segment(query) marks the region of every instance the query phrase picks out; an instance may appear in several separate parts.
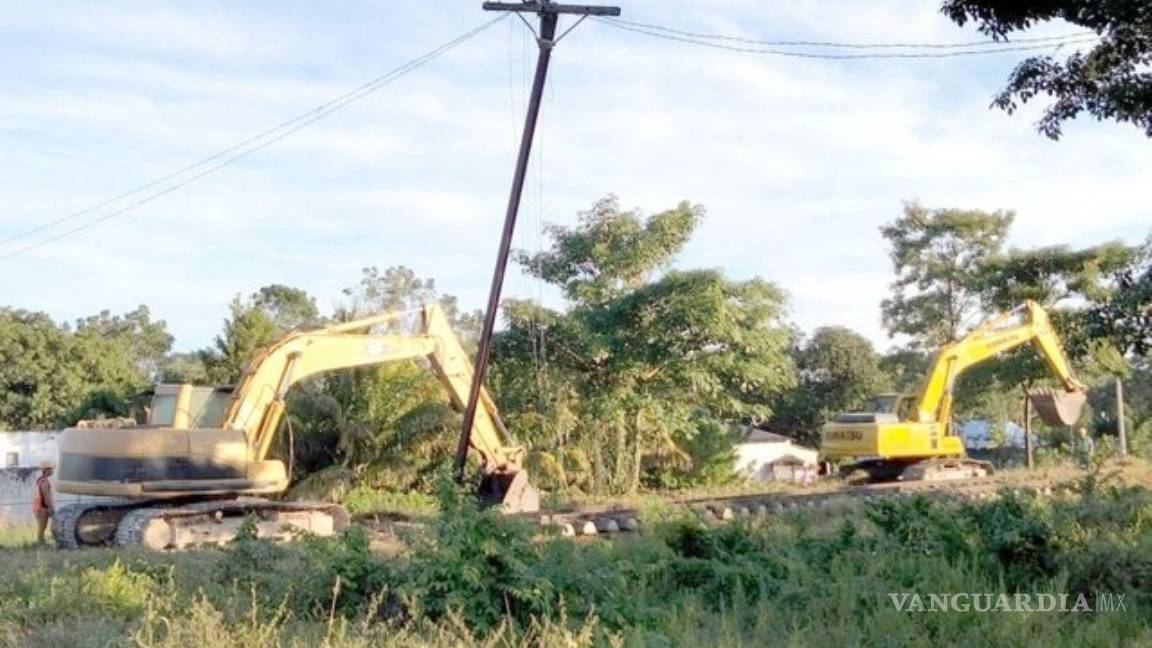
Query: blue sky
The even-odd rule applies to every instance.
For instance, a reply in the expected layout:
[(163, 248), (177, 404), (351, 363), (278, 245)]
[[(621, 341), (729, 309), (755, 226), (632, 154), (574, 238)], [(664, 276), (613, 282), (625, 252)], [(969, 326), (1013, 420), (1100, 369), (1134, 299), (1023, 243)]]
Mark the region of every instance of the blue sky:
[[(1152, 170), (1149, 141), (1134, 127), (1080, 119), (1057, 144), (1034, 133), (1035, 107), (1010, 116), (987, 106), (1020, 54), (919, 61), (806, 61), (720, 52), (644, 37), (588, 22), (563, 41), (556, 53), (516, 245), (531, 251), (544, 246), (543, 225), (573, 223), (577, 211), (611, 191), (627, 206), (655, 212), (687, 199), (707, 206), (708, 216), (676, 266), (721, 268), (734, 278), (765, 277), (788, 290), (793, 321), (806, 330), (826, 324), (847, 324), (887, 348), (878, 312), (892, 274), (878, 227), (898, 216), (904, 199), (928, 205), (1017, 210), (1012, 246), (1141, 241), (1152, 225), (1147, 186)], [(231, 297), (273, 282), (305, 287), (326, 311), (367, 265), (407, 265), (475, 308), (486, 294), (535, 52), (520, 21), (506, 20), (404, 79), (248, 159), (126, 215), (0, 264), (0, 302), (70, 320), (107, 308), (119, 313), (144, 303), (168, 323), (181, 350), (206, 345), (218, 330)], [(400, 1), (387, 2), (8, 3), (0, 18), (0, 238), (73, 212), (189, 164), (337, 96), (486, 20), (478, 0)], [(625, 3), (625, 18), (693, 30), (777, 39), (956, 42), (980, 37), (943, 19), (932, 2), (636, 1)], [(513, 272), (505, 295), (553, 297), (535, 281)], [(1030, 35), (1061, 34), (1076, 28), (1047, 24)]]

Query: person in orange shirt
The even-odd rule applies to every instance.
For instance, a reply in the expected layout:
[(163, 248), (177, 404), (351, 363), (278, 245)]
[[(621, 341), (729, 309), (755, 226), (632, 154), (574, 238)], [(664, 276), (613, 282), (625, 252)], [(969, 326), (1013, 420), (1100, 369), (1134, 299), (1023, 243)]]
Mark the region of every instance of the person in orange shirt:
[(45, 460), (40, 463), (41, 474), (36, 481), (33, 499), (33, 510), (38, 526), (38, 540), (41, 545), (46, 542), (45, 536), (48, 525), (55, 511), (53, 490), (52, 483), (50, 479), (54, 471), (54, 466), (51, 461)]

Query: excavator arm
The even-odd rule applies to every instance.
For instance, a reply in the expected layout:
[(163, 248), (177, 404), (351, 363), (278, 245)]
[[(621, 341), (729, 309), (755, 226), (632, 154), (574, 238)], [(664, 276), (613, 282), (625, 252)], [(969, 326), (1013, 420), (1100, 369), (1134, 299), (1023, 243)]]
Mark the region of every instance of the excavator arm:
[[(1061, 381), (1065, 394), (1081, 395), (1085, 387), (1074, 377), (1057, 335), (1044, 309), (1036, 302), (1028, 301), (1012, 311), (999, 316), (979, 326), (963, 338), (944, 347), (937, 356), (931, 371), (923, 383), (916, 402), (916, 420), (923, 422), (937, 421), (946, 424), (951, 419), (953, 386), (957, 377), (969, 368), (1001, 353), (1031, 342), (1046, 362), (1053, 373)], [(1078, 415), (1079, 407), (1064, 407), (1054, 401), (1050, 407), (1037, 407), (1048, 423), (1056, 424), (1054, 418), (1067, 425), (1073, 408)], [(1062, 395), (1050, 391), (1045, 393), (1050, 400), (1055, 401)]]
[[(425, 358), (446, 388), (454, 406), (462, 408), (472, 377), (471, 362), (441, 309), (435, 305), (426, 305), (422, 310), (422, 331), (414, 335), (370, 333), (373, 327), (395, 321), (406, 313), (387, 314), (341, 324), (314, 331), (293, 333), (274, 344), (250, 363), (233, 392), (223, 424), (223, 428), (244, 431), (249, 443), (251, 460), (260, 462), (266, 458), (285, 412), (287, 392), (291, 386), (313, 375), (327, 371), (421, 358)], [(501, 435), (507, 436), (494, 402), (485, 389), (481, 394), (482, 408), (477, 412), (470, 441), (472, 447), (480, 454), (485, 473), (519, 473), (524, 449), (506, 444)]]

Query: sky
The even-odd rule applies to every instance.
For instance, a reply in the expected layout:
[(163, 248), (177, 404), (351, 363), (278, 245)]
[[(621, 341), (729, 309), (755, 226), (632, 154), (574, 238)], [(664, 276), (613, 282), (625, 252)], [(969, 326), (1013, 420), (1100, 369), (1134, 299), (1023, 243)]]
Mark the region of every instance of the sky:
[[(580, 211), (610, 192), (626, 207), (656, 213), (686, 200), (705, 206), (708, 215), (673, 267), (722, 269), (733, 280), (761, 276), (787, 290), (791, 320), (806, 332), (823, 325), (849, 325), (883, 349), (890, 346), (879, 316), (893, 273), (879, 226), (898, 217), (906, 200), (934, 207), (1016, 210), (1011, 247), (1143, 240), (1152, 228), (1152, 144), (1135, 127), (1080, 118), (1055, 143), (1034, 131), (1040, 105), (1009, 115), (988, 106), (1022, 53), (925, 60), (835, 61), (772, 57), (706, 49), (623, 31), (588, 20), (555, 49), (515, 244), (530, 253), (547, 247), (546, 225), (572, 225)], [(0, 305), (46, 312), (67, 323), (105, 309), (122, 313), (143, 304), (167, 323), (180, 351), (206, 346), (220, 329), (230, 300), (274, 282), (305, 288), (327, 312), (368, 266), (406, 265), (473, 309), (486, 301), (535, 55), (535, 45), (522, 22), (509, 18), (374, 94), (233, 165), (115, 218), (0, 262)], [(205, 2), (6, 3), (0, 15), (0, 240), (95, 205), (189, 165), (341, 95), (492, 18), (477, 1)], [(623, 4), (624, 18), (676, 28), (762, 39), (810, 39), (867, 42), (963, 42), (981, 38), (971, 26), (961, 29), (938, 13), (936, 3), (899, 0), (766, 3), (756, 0), (634, 0)], [(0, 246), (2, 256), (109, 213), (126, 201)], [(505, 296), (541, 298), (555, 307), (558, 295), (515, 270), (505, 284)], [(1028, 37), (1077, 32), (1074, 26), (1048, 23), (1027, 33)]]

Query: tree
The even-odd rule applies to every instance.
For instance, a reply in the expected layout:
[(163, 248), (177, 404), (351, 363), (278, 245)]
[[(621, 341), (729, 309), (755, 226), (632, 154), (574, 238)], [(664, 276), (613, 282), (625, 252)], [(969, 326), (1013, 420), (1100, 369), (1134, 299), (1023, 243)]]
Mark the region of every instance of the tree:
[(261, 309), (273, 323), (278, 331), (285, 333), (296, 330), (305, 330), (318, 327), (321, 322), (314, 299), (301, 289), (278, 284), (272, 284), (263, 287), (251, 295), (250, 300), (252, 306)]
[(214, 348), (200, 351), (201, 358), (207, 370), (207, 379), (216, 384), (233, 384), (239, 379), (243, 371), (259, 352), (277, 340), (284, 333), (278, 327), (272, 316), (253, 299), (244, 301), (237, 295), (229, 305), (230, 317), (224, 321), (224, 331), (215, 338)]
[(60, 428), (75, 423), (78, 419), (127, 414), (129, 398), (152, 380), (144, 361), (170, 340), (162, 323), (151, 323), (144, 307), (120, 317), (104, 313), (81, 321), (80, 330), (75, 333), (55, 323), (47, 314), (0, 308), (0, 426), (11, 428)]
[[(272, 284), (260, 288), (246, 299), (236, 296), (229, 305), (230, 316), (224, 321), (224, 331), (214, 340), (214, 348), (199, 351), (200, 360), (205, 369), (205, 377), (211, 382), (218, 384), (232, 384), (239, 379), (243, 371), (258, 353), (290, 332), (315, 328), (322, 324), (314, 299), (301, 289), (278, 284)], [(194, 366), (186, 365), (181, 369), (189, 371), (195, 376), (199, 373)]]
[[(423, 359), (374, 367), (364, 367), (322, 377), (322, 391), (340, 413), (342, 426), (338, 435), (339, 445), (330, 454), (336, 456), (374, 486), (399, 489), (430, 488), (432, 469), (453, 453), (456, 436), (448, 430), (459, 428), (458, 415), (452, 411), (444, 388)], [(405, 266), (394, 266), (381, 271), (378, 267), (363, 268), (359, 285), (344, 289), (347, 302), (337, 308), (336, 320), (347, 320), (385, 312), (415, 311), (428, 303), (438, 304), (466, 348), (475, 342), (483, 318), (479, 311), (461, 312), (455, 296), (439, 293), (434, 280), (422, 278)], [(401, 333), (415, 333), (417, 317), (413, 316), (390, 323), (381, 329)], [(320, 425), (312, 437), (335, 438)], [(302, 438), (308, 438), (313, 428), (305, 425)]]
[(518, 251), (516, 258), (528, 273), (562, 288), (568, 300), (582, 304), (599, 304), (619, 296), (644, 284), (654, 272), (666, 266), (687, 241), (704, 214), (703, 208), (682, 201), (677, 207), (645, 218), (636, 211), (621, 211), (617, 197), (610, 195), (593, 204), (589, 210), (580, 213), (577, 227), (550, 226), (547, 231), (553, 239), (552, 249), (532, 255)]
[[(449, 294), (440, 294), (433, 279), (419, 278), (414, 271), (404, 266), (389, 267), (382, 272), (375, 266), (362, 268), (362, 275), (359, 285), (342, 290), (349, 301), (338, 309), (337, 319), (350, 320), (374, 314), (389, 312), (415, 311), (428, 303), (438, 303), (467, 350), (476, 343), (483, 321), (483, 313), (478, 310), (464, 312), (460, 311), (457, 298)], [(404, 322), (398, 322), (390, 326), (391, 330), (398, 331), (404, 328)]]
[(621, 211), (615, 197), (607, 197), (582, 214), (575, 228), (551, 226), (552, 246), (541, 254), (516, 256), (526, 271), (560, 287), (570, 302), (566, 311), (554, 311), (529, 302), (510, 300), (504, 309), (509, 326), (495, 337), (493, 383), (515, 432), (560, 455), (559, 466), (590, 466), (592, 489), (615, 491), (634, 491), (645, 477), (657, 481), (674, 472), (681, 478), (717, 479), (715, 470), (692, 470), (710, 463), (708, 457), (693, 457), (690, 451), (723, 452), (723, 437), (713, 423), (726, 420), (748, 422), (765, 418), (771, 413), (770, 397), (793, 382), (793, 369), (788, 352), (790, 333), (784, 321), (784, 293), (764, 280), (730, 281), (714, 270), (674, 271), (654, 279), (658, 270), (667, 267), (703, 214), (703, 208), (685, 203), (647, 218), (636, 211)]
[(1110, 338), (1121, 352), (1130, 352), (1147, 357), (1152, 350), (1152, 237), (1149, 237), (1140, 251), (1123, 267), (1115, 272), (1116, 288), (1114, 292), (1094, 307), (1089, 314), (1087, 327), (1092, 336)]
[(143, 376), (150, 381), (155, 379), (173, 343), (173, 337), (168, 331), (164, 320), (152, 322), (149, 308), (142, 304), (134, 310), (122, 315), (113, 315), (106, 310), (94, 316), (77, 320), (76, 325), (76, 335), (83, 338), (91, 337), (106, 340), (118, 346), (128, 359), (135, 364)]
[(1021, 250), (1015, 249), (987, 260), (981, 266), (985, 276), (982, 298), (985, 308), (991, 312), (1009, 310), (1029, 299), (1047, 306), (1053, 306), (1069, 300), (1093, 303), (1108, 299), (1114, 289), (1113, 277), (1131, 263), (1137, 250), (1118, 241), (1074, 250), (1068, 244)]
[(993, 101), (993, 105), (1011, 114), (1021, 105), (1042, 95), (1053, 98), (1037, 126), (1040, 132), (1052, 139), (1060, 139), (1063, 123), (1084, 111), (1100, 120), (1106, 119), (1132, 123), (1152, 137), (1152, 18), (1152, 4), (1145, 0), (1110, 0), (1105, 2), (1089, 0), (945, 0), (941, 11), (960, 26), (975, 21), (980, 31), (998, 40), (1042, 22), (1059, 19), (1095, 32), (1101, 40), (1086, 52), (1072, 52), (1061, 62), (1051, 55), (1033, 56), (1020, 63), (1010, 75), (1006, 87)]
[(904, 334), (910, 336), (914, 346), (923, 349), (934, 349), (957, 338), (965, 323), (979, 314), (984, 276), (983, 264), (1001, 251), (1014, 216), (1014, 212), (949, 209), (929, 210), (913, 202), (905, 205), (902, 217), (881, 228), (881, 233), (891, 246), (890, 254), (897, 277), (892, 286), (892, 296), (882, 302), (883, 321), (890, 335)]
[(866, 399), (889, 388), (891, 382), (880, 367), (880, 359), (866, 338), (846, 327), (824, 327), (817, 330), (809, 340), (794, 351), (799, 378), (797, 387), (782, 394), (776, 405), (776, 414), (767, 427), (772, 430), (792, 436), (805, 443), (816, 443), (821, 426), (839, 413), (853, 410), (863, 404)]

